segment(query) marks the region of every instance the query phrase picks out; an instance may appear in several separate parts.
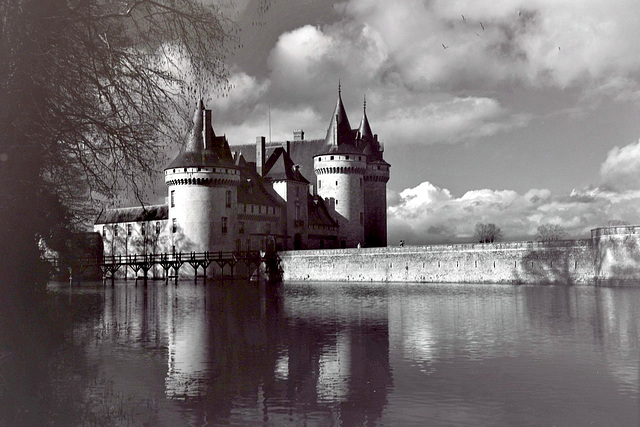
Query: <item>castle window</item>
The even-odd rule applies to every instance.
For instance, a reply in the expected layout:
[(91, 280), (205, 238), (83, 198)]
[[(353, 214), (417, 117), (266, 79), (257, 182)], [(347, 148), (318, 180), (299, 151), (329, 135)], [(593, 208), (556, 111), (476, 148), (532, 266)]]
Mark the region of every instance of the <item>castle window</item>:
[(251, 213), (254, 213), (254, 207), (255, 206), (251, 205)]
[(334, 156), (330, 156), (330, 160), (334, 160)]
[(226, 206), (227, 208), (231, 207), (231, 197), (232, 193), (231, 190), (227, 190), (226, 193)]
[(187, 172), (187, 168), (184, 168), (184, 172)]
[(118, 226), (116, 225), (114, 225), (114, 236), (117, 237), (118, 235)]
[(245, 228), (245, 223), (243, 222), (239, 222), (239, 234), (244, 234)]
[(318, 183), (318, 187), (320, 190), (321, 186), (321, 180), (319, 180)]
[(335, 205), (338, 205), (338, 199), (335, 200)]
[(106, 228), (106, 226), (103, 226), (103, 238), (106, 238), (107, 233)]
[(156, 235), (159, 235), (161, 230), (161, 225), (159, 221), (157, 221), (155, 225), (156, 227)]
[(224, 234), (226, 234), (228, 230), (227, 226), (227, 222), (228, 218), (226, 217), (222, 217), (221, 220), (221, 232)]
[(171, 207), (175, 207), (175, 190), (172, 190), (170, 193), (170, 199)]
[(347, 160), (351, 159), (350, 158), (347, 154), (346, 159)]
[(338, 181), (337, 182), (336, 180), (335, 185), (338, 186)]
[(132, 232), (132, 228), (131, 224), (127, 224), (127, 236), (131, 236)]
[(172, 233), (176, 233), (177, 231), (177, 221), (174, 217), (172, 220)]
[(144, 236), (146, 231), (146, 223), (141, 223), (141, 235)]

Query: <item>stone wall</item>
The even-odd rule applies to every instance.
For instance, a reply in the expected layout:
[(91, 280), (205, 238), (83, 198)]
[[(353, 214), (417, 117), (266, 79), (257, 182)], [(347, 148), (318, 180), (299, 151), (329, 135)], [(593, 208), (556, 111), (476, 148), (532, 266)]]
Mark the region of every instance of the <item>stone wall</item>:
[(408, 282), (469, 283), (542, 283), (587, 284), (593, 283), (595, 275), (594, 253), (592, 240), (578, 240), (555, 242), (527, 242), (398, 247), (285, 252), (280, 253), (285, 281), (363, 281)]
[(591, 232), (595, 250), (595, 274), (597, 283), (609, 285), (616, 284), (640, 283), (640, 226), (613, 226), (595, 229)]

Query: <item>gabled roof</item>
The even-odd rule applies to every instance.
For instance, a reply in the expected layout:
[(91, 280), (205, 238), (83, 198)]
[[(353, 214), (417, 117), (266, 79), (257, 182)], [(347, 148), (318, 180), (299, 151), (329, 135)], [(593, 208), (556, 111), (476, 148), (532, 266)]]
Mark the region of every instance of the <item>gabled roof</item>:
[(225, 136), (216, 136), (211, 123), (211, 110), (205, 110), (201, 99), (194, 113), (193, 122), (193, 126), (190, 132), (188, 140), (183, 149), (169, 165), (165, 169), (182, 167), (207, 166), (233, 166), (233, 159)]
[(329, 214), (328, 210), (324, 201), (321, 197), (308, 194), (308, 225), (321, 225), (334, 227), (338, 227), (338, 222)]
[(129, 222), (151, 221), (158, 220), (168, 220), (168, 205), (150, 205), (148, 206), (144, 206), (108, 209), (100, 213), (94, 224), (105, 224)]
[(265, 185), (262, 177), (249, 168), (243, 168), (241, 171), (241, 182), (238, 187), (237, 196), (237, 203), (242, 204), (248, 204), (277, 207), (280, 206), (285, 202), (273, 195)]
[(298, 166), (294, 164), (291, 158), (284, 148), (278, 146), (265, 163), (263, 177), (273, 180), (284, 180), (301, 182), (306, 184), (310, 183), (301, 173)]

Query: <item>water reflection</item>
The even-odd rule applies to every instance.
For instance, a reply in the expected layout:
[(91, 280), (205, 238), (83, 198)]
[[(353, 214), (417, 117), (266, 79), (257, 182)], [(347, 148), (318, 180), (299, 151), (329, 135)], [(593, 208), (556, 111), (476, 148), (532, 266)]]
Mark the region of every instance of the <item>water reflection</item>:
[[(146, 286), (122, 282), (112, 287), (52, 287), (49, 317), (54, 320), (59, 339), (33, 343), (24, 350), (10, 365), (0, 360), (0, 410), (16, 404), (31, 411), (14, 412), (8, 424), (26, 425), (54, 419), (65, 425), (100, 424), (199, 425), (208, 424), (305, 424), (316, 425), (423, 424), (562, 425), (601, 424), (636, 424), (639, 419), (639, 318), (640, 289), (545, 286), (334, 284), (289, 284), (273, 289), (251, 283), (197, 284), (188, 281), (175, 286), (152, 282)], [(28, 387), (56, 397), (49, 404), (27, 392)], [(22, 385), (27, 372), (33, 375)], [(12, 396), (5, 391), (17, 387)]]

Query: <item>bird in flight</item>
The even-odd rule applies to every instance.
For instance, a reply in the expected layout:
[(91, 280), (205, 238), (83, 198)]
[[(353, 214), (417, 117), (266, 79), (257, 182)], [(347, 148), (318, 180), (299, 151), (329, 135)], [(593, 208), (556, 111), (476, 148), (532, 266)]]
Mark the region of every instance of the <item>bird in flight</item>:
[(448, 49), (450, 47), (445, 45), (446, 44), (442, 44), (442, 46), (444, 49)]
[(483, 22), (479, 22), (480, 25), (483, 31), (485, 30), (485, 28), (483, 24), (481, 23)]
[(467, 21), (465, 17), (463, 16), (465, 15), (461, 15), (462, 19), (462, 20), (465, 24)]

